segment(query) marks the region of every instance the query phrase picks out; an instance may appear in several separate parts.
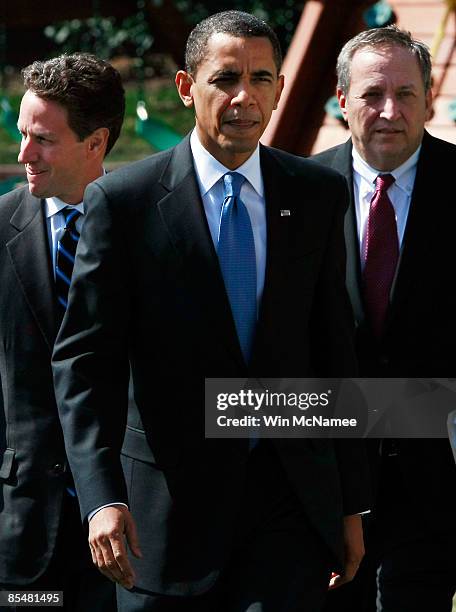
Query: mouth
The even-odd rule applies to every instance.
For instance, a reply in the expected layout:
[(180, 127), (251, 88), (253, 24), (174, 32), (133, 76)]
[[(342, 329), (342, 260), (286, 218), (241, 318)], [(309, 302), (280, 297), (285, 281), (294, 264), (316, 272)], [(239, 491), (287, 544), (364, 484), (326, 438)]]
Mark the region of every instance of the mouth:
[(375, 130), (376, 133), (384, 135), (393, 135), (400, 134), (404, 131), (400, 129), (385, 128), (381, 128)]
[(246, 130), (255, 127), (259, 124), (259, 121), (252, 119), (232, 119), (224, 121), (224, 125), (227, 125), (236, 129), (241, 129)]
[(37, 176), (45, 173), (46, 171), (47, 170), (42, 170), (32, 169), (28, 167), (26, 167), (26, 171), (27, 175), (32, 176)]

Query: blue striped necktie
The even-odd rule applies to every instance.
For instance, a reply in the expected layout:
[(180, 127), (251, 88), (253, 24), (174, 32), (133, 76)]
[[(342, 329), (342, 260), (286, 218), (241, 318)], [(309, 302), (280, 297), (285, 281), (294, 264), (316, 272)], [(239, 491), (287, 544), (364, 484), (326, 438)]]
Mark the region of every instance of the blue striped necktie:
[[(68, 293), (71, 282), (77, 244), (80, 236), (75, 224), (81, 213), (71, 207), (67, 207), (61, 210), (65, 220), (65, 227), (60, 239), (57, 244), (55, 275), (57, 297), (62, 317), (67, 307), (68, 301)], [(75, 499), (76, 493), (73, 479), (70, 473), (67, 473), (66, 480), (66, 490), (69, 495)]]
[(245, 205), (240, 198), (240, 190), (245, 179), (241, 174), (234, 172), (228, 172), (223, 176), (224, 190), (224, 201), (222, 206), (219, 229), (218, 248), (218, 257), (238, 336), (239, 341), (245, 362), (249, 364), (256, 324), (256, 259), (253, 233), (249, 214)]
[(62, 210), (65, 220), (65, 227), (62, 235), (57, 245), (55, 276), (56, 288), (58, 303), (65, 312), (68, 302), (68, 295), (74, 264), (76, 249), (79, 238), (79, 233), (76, 228), (76, 222), (81, 214), (74, 208), (67, 207)]

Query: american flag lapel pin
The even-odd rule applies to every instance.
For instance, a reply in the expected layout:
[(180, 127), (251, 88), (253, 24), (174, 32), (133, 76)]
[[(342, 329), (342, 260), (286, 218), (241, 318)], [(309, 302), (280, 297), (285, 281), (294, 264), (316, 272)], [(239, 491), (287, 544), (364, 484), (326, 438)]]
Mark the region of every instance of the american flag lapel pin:
[(283, 217), (289, 217), (291, 215), (291, 211), (288, 209), (281, 209), (280, 212), (280, 216)]

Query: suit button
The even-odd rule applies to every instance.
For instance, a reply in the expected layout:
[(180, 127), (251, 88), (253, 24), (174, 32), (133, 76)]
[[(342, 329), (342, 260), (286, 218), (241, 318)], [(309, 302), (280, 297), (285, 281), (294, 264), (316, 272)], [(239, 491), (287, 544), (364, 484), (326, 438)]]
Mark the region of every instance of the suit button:
[(386, 366), (389, 365), (389, 358), (387, 355), (383, 354), (381, 354), (379, 358), (379, 361), (382, 366)]
[(57, 463), (53, 465), (50, 470), (50, 474), (53, 476), (58, 476), (62, 475), (65, 471), (65, 467), (64, 464), (60, 463)]

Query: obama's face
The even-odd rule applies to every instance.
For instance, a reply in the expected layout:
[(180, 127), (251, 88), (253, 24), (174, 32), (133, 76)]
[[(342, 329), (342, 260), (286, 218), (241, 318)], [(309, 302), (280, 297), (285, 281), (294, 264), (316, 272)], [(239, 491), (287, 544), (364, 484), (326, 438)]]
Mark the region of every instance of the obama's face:
[(194, 107), (197, 133), (202, 144), (217, 160), (230, 169), (238, 167), (247, 160), (255, 149), (270, 119), (272, 112), (277, 106), (283, 86), (283, 77), (278, 75), (271, 42), (265, 37), (254, 37), (242, 38), (223, 33), (212, 34), (208, 41), (206, 56), (198, 66), (195, 75), (180, 70), (175, 78), (181, 99), (187, 107)]

